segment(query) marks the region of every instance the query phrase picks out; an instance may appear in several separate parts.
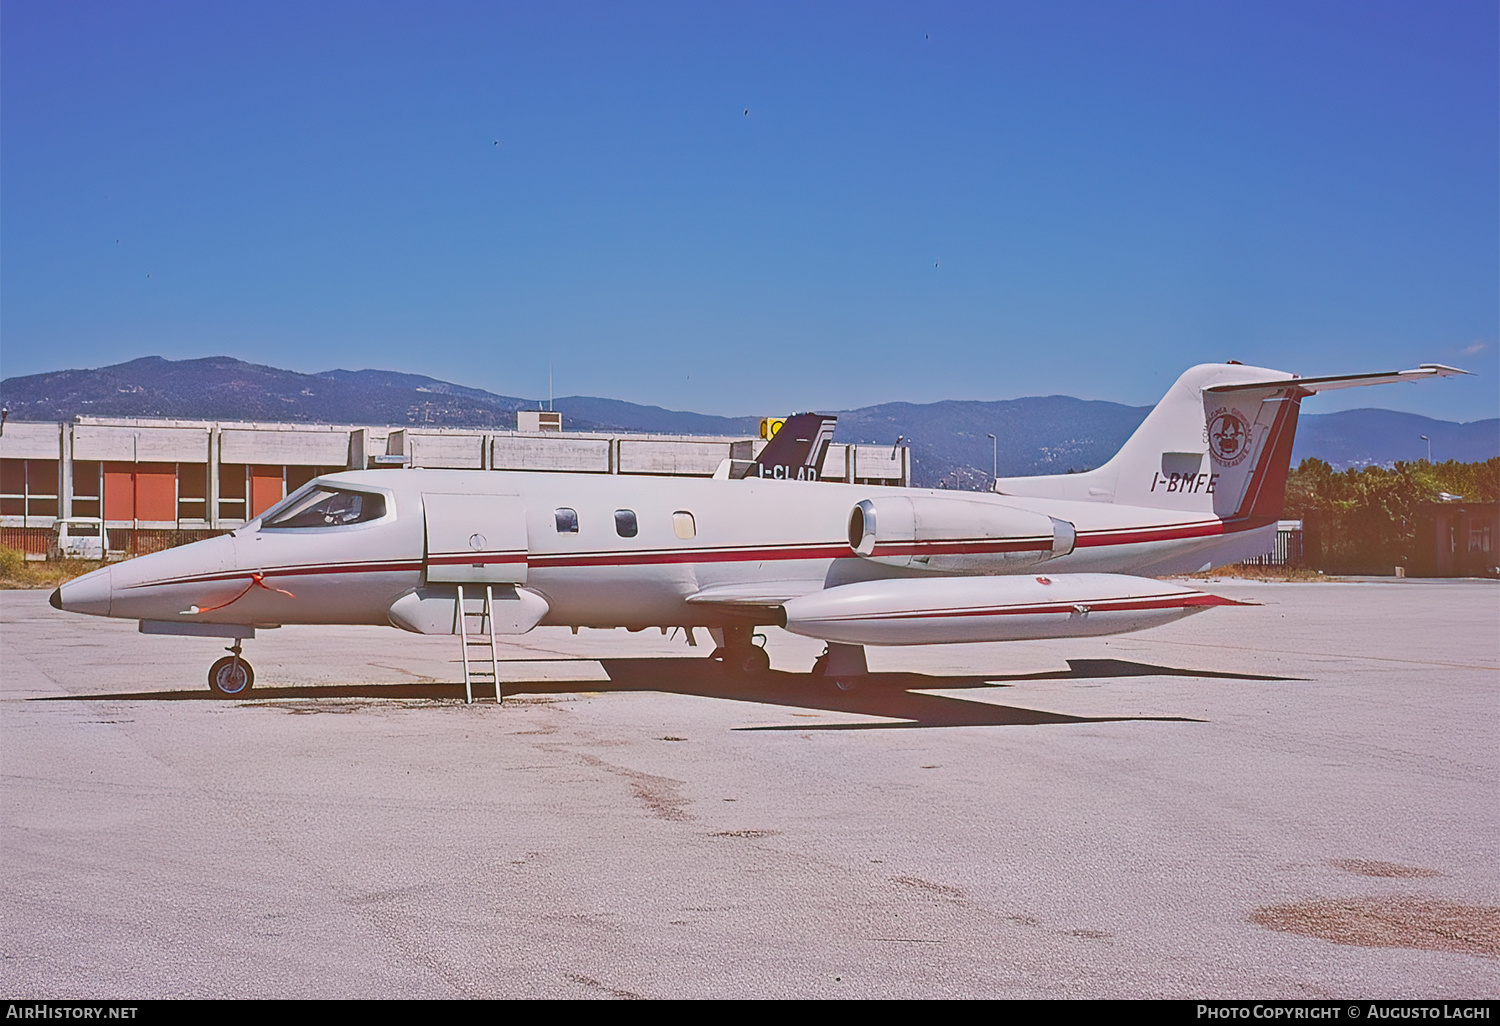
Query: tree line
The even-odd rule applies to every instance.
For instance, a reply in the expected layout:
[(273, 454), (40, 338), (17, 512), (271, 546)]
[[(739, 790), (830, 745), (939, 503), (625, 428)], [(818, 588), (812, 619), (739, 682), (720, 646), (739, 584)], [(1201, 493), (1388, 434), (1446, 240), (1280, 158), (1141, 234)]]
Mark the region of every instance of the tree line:
[(1390, 468), (1374, 466), (1337, 472), (1324, 460), (1306, 459), (1289, 475), (1283, 517), (1304, 521), (1304, 562), (1311, 567), (1349, 572), (1390, 572), (1394, 566), (1411, 566), (1422, 545), (1431, 546), (1432, 540), (1420, 536), (1420, 507), (1440, 498), (1440, 493), (1462, 497), (1463, 503), (1492, 503), (1500, 499), (1500, 456), (1483, 462), (1397, 462)]

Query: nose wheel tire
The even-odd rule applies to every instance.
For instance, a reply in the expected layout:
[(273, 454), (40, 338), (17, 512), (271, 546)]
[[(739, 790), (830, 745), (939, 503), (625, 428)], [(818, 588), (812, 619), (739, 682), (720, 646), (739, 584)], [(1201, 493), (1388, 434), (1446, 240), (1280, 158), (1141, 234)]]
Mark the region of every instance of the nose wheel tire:
[(254, 681), (254, 673), (250, 664), (243, 658), (230, 655), (215, 661), (208, 674), (209, 688), (216, 694), (223, 697), (234, 697), (250, 691)]

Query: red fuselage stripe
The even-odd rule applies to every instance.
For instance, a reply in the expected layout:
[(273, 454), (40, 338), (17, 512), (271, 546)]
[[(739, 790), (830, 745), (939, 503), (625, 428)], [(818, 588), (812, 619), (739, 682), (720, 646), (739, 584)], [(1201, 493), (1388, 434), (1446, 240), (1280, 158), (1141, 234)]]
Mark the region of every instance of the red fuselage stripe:
[(127, 586), (131, 589), (147, 587), (197, 583), (211, 583), (250, 579), (257, 572), (264, 577), (281, 577), (361, 573), (416, 572), (424, 569), (421, 561), (383, 561), (363, 563), (342, 563), (283, 567), (260, 570), (245, 569), (143, 582)]
[(536, 554), (531, 557), (530, 565), (540, 569), (599, 566), (619, 566), (632, 565), (770, 561), (855, 558), (846, 543), (832, 544), (816, 544), (756, 549), (698, 550), (655, 550), (636, 552), (601, 552), (577, 554)]
[[(746, 548), (623, 551), (578, 553), (523, 553), (440, 555), (430, 561), (436, 565), (458, 565), (478, 563), (526, 563), (536, 569), (774, 561), (858, 558), (845, 542), (822, 542)], [(318, 564), (260, 569), (243, 569), (165, 579), (127, 586), (131, 588), (244, 580), (258, 572), (267, 577), (285, 577), (422, 571), (425, 564), (420, 560), (400, 560)], [(1213, 521), (1152, 527), (1079, 532), (1074, 547), (1081, 548), (1148, 543), (1206, 537), (1254, 529), (1271, 524), (1271, 520), (1247, 519), (1238, 521)], [(1037, 551), (1035, 541), (1013, 543), (997, 542), (987, 548), (973, 547), (969, 542), (953, 543), (954, 549), (920, 542), (916, 553)], [(884, 555), (893, 550), (880, 546), (876, 554)], [(1007, 543), (1026, 548), (1006, 548)], [(1050, 548), (1050, 538), (1041, 547)]]
[(527, 563), (527, 553), (522, 550), (503, 553), (475, 553), (441, 554), (429, 555), (427, 562), (431, 565), (482, 565), (521, 563)]

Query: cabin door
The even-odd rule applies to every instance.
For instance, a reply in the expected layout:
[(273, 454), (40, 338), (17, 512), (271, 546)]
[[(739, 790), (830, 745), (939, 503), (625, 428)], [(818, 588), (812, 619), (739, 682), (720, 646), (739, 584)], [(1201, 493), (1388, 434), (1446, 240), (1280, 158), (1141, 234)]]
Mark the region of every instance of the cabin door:
[(528, 547), (524, 504), (518, 496), (424, 493), (426, 532), (425, 570), (428, 584), (522, 584), (526, 580)]

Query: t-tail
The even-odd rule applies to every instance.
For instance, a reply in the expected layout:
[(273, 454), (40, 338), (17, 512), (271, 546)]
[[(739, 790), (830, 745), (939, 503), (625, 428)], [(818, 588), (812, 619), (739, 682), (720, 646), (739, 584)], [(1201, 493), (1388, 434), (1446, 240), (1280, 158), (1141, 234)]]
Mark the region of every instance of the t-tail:
[(1320, 391), (1463, 374), (1468, 372), (1438, 364), (1424, 364), (1412, 370), (1304, 378), (1282, 371), (1232, 364), (1205, 364), (1191, 368), (1181, 376), (1114, 457), (1098, 469), (1073, 475), (1000, 478), (994, 488), (1000, 494), (1110, 503), (1210, 515), (1248, 527), (1273, 523), (1281, 514), (1301, 399)]
[(731, 461), (726, 476), (735, 479), (754, 477), (795, 480), (819, 480), (837, 421), (837, 416), (810, 413), (798, 413), (787, 419), (754, 461)]

